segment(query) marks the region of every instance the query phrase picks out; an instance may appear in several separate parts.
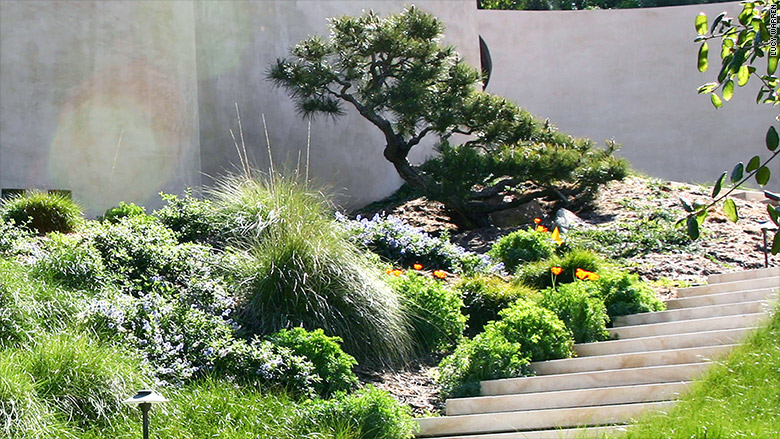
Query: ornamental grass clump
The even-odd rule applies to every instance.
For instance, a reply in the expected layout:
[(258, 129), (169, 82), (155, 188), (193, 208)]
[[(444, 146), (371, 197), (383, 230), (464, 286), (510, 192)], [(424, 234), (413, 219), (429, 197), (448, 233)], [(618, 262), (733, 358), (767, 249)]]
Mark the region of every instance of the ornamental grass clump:
[(364, 364), (399, 364), (407, 359), (411, 351), (409, 324), (398, 296), (384, 281), (382, 271), (356, 247), (347, 240), (343, 231), (334, 221), (332, 205), (323, 194), (310, 188), (307, 184), (291, 178), (276, 176), (265, 178), (230, 177), (222, 181), (212, 194), (216, 207), (224, 215), (233, 215), (242, 226), (233, 244), (243, 251), (242, 256), (236, 258), (235, 275), (241, 290), (237, 321), (250, 333), (263, 335), (298, 326), (311, 330), (322, 328), (327, 335), (341, 337), (344, 341), (343, 349)]
[(55, 231), (63, 233), (69, 233), (74, 230), (78, 223), (82, 221), (82, 209), (68, 197), (60, 194), (54, 194), (35, 191), (27, 194), (11, 198), (3, 202), (0, 208), (0, 214), (6, 222), (12, 221), (18, 226), (40, 236)]

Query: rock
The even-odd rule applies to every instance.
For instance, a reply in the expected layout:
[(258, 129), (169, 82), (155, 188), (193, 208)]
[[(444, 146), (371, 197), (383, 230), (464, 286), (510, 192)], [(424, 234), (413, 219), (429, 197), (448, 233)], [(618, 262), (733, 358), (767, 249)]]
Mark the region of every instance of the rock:
[(517, 207), (491, 213), (490, 218), (493, 224), (497, 227), (512, 227), (528, 223), (532, 223), (534, 218), (542, 218), (544, 213), (538, 201), (537, 200), (533, 200)]
[(566, 233), (572, 228), (578, 225), (584, 224), (584, 221), (572, 212), (564, 208), (560, 208), (555, 214), (555, 218), (554, 223), (559, 229), (560, 233)]

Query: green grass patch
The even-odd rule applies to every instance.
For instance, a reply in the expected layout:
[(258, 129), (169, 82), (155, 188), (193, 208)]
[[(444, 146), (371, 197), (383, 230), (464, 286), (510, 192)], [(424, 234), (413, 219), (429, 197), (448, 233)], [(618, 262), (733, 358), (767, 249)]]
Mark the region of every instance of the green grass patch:
[(714, 367), (700, 380), (694, 383), (689, 393), (667, 413), (650, 415), (643, 418), (625, 434), (624, 439), (662, 438), (677, 439), (780, 438), (780, 313), (778, 309), (775, 313), (770, 323), (753, 334), (724, 361)]

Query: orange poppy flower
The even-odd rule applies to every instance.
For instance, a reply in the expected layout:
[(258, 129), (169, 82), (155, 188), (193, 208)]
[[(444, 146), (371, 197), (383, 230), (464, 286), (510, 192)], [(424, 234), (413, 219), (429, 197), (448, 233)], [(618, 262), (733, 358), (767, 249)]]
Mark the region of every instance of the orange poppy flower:
[(447, 275), (445, 271), (441, 270), (434, 270), (433, 272), (433, 276), (439, 279), (443, 279), (447, 277)]
[(534, 218), (533, 221), (536, 225), (537, 224), (541, 223), (542, 220), (539, 218)]
[(413, 264), (414, 271), (415, 270), (422, 270), (423, 266), (421, 264), (417, 263), (415, 264)]
[(560, 275), (562, 271), (562, 268), (560, 267), (552, 267), (551, 270), (552, 273), (557, 276), (558, 275)]
[(386, 274), (391, 275), (398, 277), (400, 277), (403, 273), (403, 271), (399, 269), (387, 269), (386, 272)]
[(588, 280), (594, 281), (599, 279), (600, 277), (601, 276), (596, 273), (584, 270), (580, 268), (577, 268), (576, 272), (575, 270), (575, 275), (578, 279), (583, 280), (587, 279)]
[(548, 232), (548, 228), (544, 226), (540, 225), (538, 225), (535, 230), (538, 232)]

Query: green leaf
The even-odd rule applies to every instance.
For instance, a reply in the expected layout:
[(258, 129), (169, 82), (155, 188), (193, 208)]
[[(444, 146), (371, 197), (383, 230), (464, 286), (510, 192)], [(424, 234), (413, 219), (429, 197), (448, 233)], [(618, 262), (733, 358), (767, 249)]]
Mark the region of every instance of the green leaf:
[(714, 19), (710, 29), (710, 33), (715, 33), (716, 28), (717, 26), (726, 15), (727, 13), (724, 11), (717, 15), (715, 19)]
[(767, 72), (769, 75), (773, 75), (777, 69), (778, 63), (778, 55), (771, 55), (771, 53), (768, 57), (767, 66)]
[(766, 137), (766, 146), (770, 151), (774, 151), (778, 146), (780, 142), (780, 138), (777, 131), (774, 126), (770, 126), (767, 132)]
[(733, 169), (730, 178), (732, 183), (736, 183), (742, 179), (743, 178), (744, 164), (740, 161)]
[(708, 49), (709, 51), (708, 43), (704, 42), (700, 47), (698, 54), (698, 70), (701, 72), (705, 72), (708, 67)]
[(743, 25), (747, 25), (749, 21), (753, 14), (754, 4), (750, 2), (745, 3), (742, 11), (738, 17), (739, 22)]
[(685, 211), (690, 213), (694, 211), (694, 208), (691, 203), (690, 200), (684, 197), (680, 197), (679, 199)]
[(749, 80), (750, 76), (749, 67), (744, 65), (739, 68), (739, 69), (737, 73), (738, 85), (741, 87), (747, 84)]
[(727, 172), (723, 172), (723, 173), (716, 182), (713, 188), (713, 190), (711, 196), (713, 198), (718, 197), (716, 196), (720, 193), (722, 186), (722, 184), (727, 175)]
[(762, 186), (765, 186), (768, 182), (770, 178), (771, 174), (770, 170), (765, 166), (761, 166), (763, 167), (759, 168), (755, 176), (756, 180), (757, 183)]
[(722, 105), (722, 101), (720, 97), (715, 93), (712, 93), (711, 96), (711, 101), (713, 105), (714, 105), (716, 109), (721, 107)]
[(717, 89), (720, 84), (717, 82), (710, 82), (712, 83), (707, 83), (701, 86), (697, 90), (699, 94), (704, 94), (709, 93)]
[(759, 168), (761, 159), (760, 160), (760, 156), (756, 155), (757, 156), (752, 157), (749, 162), (745, 169), (746, 172), (751, 172)]
[(701, 226), (702, 226), (705, 220), (708, 215), (708, 211), (706, 208), (702, 208), (696, 215), (696, 219), (700, 227)]
[(773, 242), (772, 249), (771, 247), (771, 252), (773, 255), (777, 255), (780, 251), (780, 232), (776, 232), (775, 235)]
[(723, 207), (724, 212), (730, 221), (736, 223), (739, 219), (736, 205), (733, 199), (729, 198), (729, 199), (725, 200)]
[(695, 216), (690, 216), (687, 220), (687, 232), (689, 237), (693, 240), (698, 239), (700, 234), (699, 229), (699, 224)]
[(706, 35), (708, 27), (707, 21), (708, 21), (706, 14), (700, 12), (697, 16), (695, 20), (695, 25), (696, 31), (698, 35)]
[(776, 225), (780, 225), (780, 217), (779, 219), (780, 214), (777, 208), (776, 208), (770, 204), (771, 205), (767, 205), (767, 210), (769, 215), (771, 219)]
[(732, 48), (734, 44), (733, 40), (729, 38), (725, 38), (722, 43), (721, 54), (721, 58), (724, 59), (731, 52), (731, 48)]
[(732, 99), (734, 88), (734, 83), (730, 78), (725, 84), (722, 91), (723, 97), (724, 100), (728, 101)]

